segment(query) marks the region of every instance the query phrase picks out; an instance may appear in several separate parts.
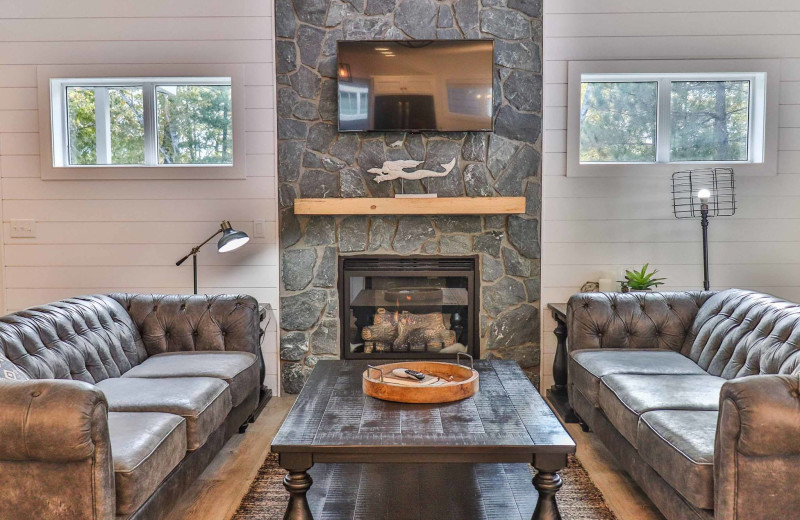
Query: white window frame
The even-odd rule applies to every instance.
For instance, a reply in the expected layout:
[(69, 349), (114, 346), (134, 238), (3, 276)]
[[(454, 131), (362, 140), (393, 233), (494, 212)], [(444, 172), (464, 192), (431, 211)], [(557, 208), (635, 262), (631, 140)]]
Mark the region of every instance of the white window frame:
[[(64, 66), (40, 67), (38, 71), (41, 168), (42, 178), (58, 180), (69, 179), (93, 180), (102, 179), (242, 179), (246, 177), (244, 77), (242, 66), (234, 65), (132, 66)], [(145, 165), (69, 165), (66, 94), (66, 89), (71, 86), (141, 86), (143, 90), (145, 147)], [(155, 111), (156, 88), (158, 84), (179, 85), (231, 85), (232, 149), (232, 164), (158, 164)], [(98, 124), (102, 122), (104, 114), (98, 109)], [(98, 150), (102, 144), (102, 137), (98, 137)], [(97, 103), (96, 108), (104, 105)]]
[[(339, 85), (339, 96), (342, 92), (355, 95), (356, 107), (356, 114), (343, 114), (340, 109), (340, 119), (344, 121), (355, 121), (366, 120), (369, 116), (369, 100), (368, 96), (369, 92), (369, 88), (365, 86), (346, 84)], [(366, 96), (366, 100), (362, 100), (362, 96)]]
[[(780, 67), (779, 60), (649, 60), (645, 61), (615, 61), (569, 62), (568, 68), (567, 176), (640, 176), (650, 174), (669, 174), (679, 170), (700, 167), (725, 166), (733, 167), (738, 175), (775, 175), (777, 171)], [(671, 82), (689, 80), (706, 81), (750, 80), (750, 105), (747, 161), (669, 161), (671, 124), (669, 116), (670, 108)], [(580, 129), (581, 83), (588, 81), (627, 82), (631, 81), (658, 82), (659, 88), (657, 114), (656, 162), (580, 162)]]

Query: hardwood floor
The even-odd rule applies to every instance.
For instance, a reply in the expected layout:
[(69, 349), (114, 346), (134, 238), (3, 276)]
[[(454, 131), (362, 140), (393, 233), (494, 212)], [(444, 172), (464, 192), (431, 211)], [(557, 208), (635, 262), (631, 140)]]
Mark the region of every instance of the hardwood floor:
[[(231, 439), (212, 463), (184, 496), (167, 518), (169, 520), (227, 520), (233, 515), (241, 499), (247, 491), (269, 449), (271, 441), (294, 401), (294, 397), (281, 397), (272, 399), (259, 418), (244, 435), (236, 435)], [(566, 426), (578, 445), (578, 456), (619, 520), (664, 520), (640, 489), (618, 467), (610, 454), (593, 435), (582, 432), (578, 425), (572, 424)]]
[(647, 497), (635, 483), (618, 465), (611, 454), (594, 434), (583, 432), (578, 424), (568, 424), (567, 429), (577, 443), (577, 456), (597, 486), (603, 494), (607, 503), (619, 520), (664, 520), (664, 518), (652, 504)]
[(267, 405), (256, 422), (250, 426), (245, 434), (233, 436), (214, 460), (182, 498), (167, 518), (167, 520), (227, 520), (234, 514), (239, 503), (244, 496), (268, 452), (272, 440), (288, 412), (294, 402), (294, 397), (273, 397)]

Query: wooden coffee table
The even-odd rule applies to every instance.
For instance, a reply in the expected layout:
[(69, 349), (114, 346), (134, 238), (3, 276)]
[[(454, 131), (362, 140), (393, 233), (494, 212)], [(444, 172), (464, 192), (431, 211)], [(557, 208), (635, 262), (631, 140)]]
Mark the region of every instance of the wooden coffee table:
[[(316, 464), (325, 464), (328, 478), (331, 464), (357, 463), (396, 465), (434, 465), (433, 469), (455, 467), (449, 490), (458, 500), (481, 501), (483, 512), (492, 507), (493, 493), (484, 491), (472, 497), (454, 484), (468, 464), (479, 464), (484, 475), (482, 488), (496, 479), (497, 484), (513, 488), (519, 494), (518, 479), (513, 482), (504, 476), (501, 483), (499, 476), (515, 472), (503, 470), (517, 463), (532, 464), (538, 471), (532, 481), (538, 495), (533, 514), (533, 520), (560, 520), (555, 494), (561, 486), (559, 471), (567, 465), (568, 455), (575, 452), (574, 441), (516, 363), (511, 361), (481, 360), (474, 363), (480, 375), (480, 391), (471, 398), (453, 403), (426, 405), (385, 402), (363, 395), (360, 376), (368, 363), (361, 361), (319, 361), (272, 443), (272, 451), (279, 454), (280, 465), (288, 472), (283, 483), (291, 495), (284, 520), (309, 520), (313, 518), (307, 495), (313, 483), (308, 471)], [(441, 494), (449, 492), (447, 486), (432, 486), (423, 488), (437, 496), (420, 496), (423, 501), (446, 503), (454, 498)], [(397, 478), (385, 480), (384, 493), (398, 493), (403, 486), (404, 466), (397, 466)], [(335, 487), (342, 492), (364, 483), (338, 481)], [(353, 503), (349, 511), (344, 505), (338, 518), (347, 519), (356, 517)], [(404, 508), (419, 508), (418, 504), (405, 503)], [(437, 478), (436, 471), (427, 471), (431, 479)], [(328, 501), (336, 490), (327, 488)]]

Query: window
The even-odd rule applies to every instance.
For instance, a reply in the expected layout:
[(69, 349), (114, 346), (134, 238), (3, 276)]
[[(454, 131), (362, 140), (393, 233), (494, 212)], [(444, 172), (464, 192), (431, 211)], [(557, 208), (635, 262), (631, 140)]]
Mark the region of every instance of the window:
[(230, 78), (205, 78), (87, 79), (51, 79), (53, 145), (53, 166), (58, 167), (214, 165), (224, 166), (233, 164), (233, 116)]
[(344, 85), (339, 87), (339, 103), (340, 119), (344, 121), (351, 121), (366, 120), (369, 116), (369, 87), (357, 85)]
[(712, 161), (743, 162), (749, 160), (750, 123), (752, 80), (731, 80), (727, 81), (671, 81), (670, 100), (670, 161)]
[(225, 85), (203, 84), (159, 84), (155, 86), (156, 103), (157, 160), (159, 164), (232, 164), (232, 124), (230, 79)]
[[(767, 171), (775, 172), (777, 141), (777, 116), (768, 121), (767, 113), (777, 109), (778, 66), (770, 60), (742, 60), (737, 64), (720, 60), (694, 60), (689, 62), (655, 61), (648, 62), (570, 62), (567, 140), (567, 174), (591, 175), (597, 173), (616, 175), (626, 172), (673, 171), (678, 164), (729, 164), (738, 170)], [(726, 72), (711, 73), (707, 70), (721, 70)]]
[(582, 76), (580, 108), (580, 162), (585, 163), (609, 162), (616, 163), (741, 162), (761, 162), (760, 154), (751, 154), (763, 138), (750, 123), (755, 104), (764, 101), (753, 96), (763, 88), (763, 74), (741, 75), (613, 75), (593, 74)]
[(67, 142), (65, 163), (71, 165), (144, 164), (144, 153), (143, 92), (141, 87), (101, 87), (67, 86), (65, 92), (66, 98)]
[(581, 144), (580, 153), (582, 162), (656, 162), (656, 139), (658, 92), (658, 82), (606, 82), (595, 81), (581, 83)]

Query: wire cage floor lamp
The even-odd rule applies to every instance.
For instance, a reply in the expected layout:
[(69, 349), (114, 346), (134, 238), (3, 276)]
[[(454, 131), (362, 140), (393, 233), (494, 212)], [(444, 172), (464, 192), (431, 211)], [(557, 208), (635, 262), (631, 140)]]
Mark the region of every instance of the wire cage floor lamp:
[(226, 220), (221, 222), (220, 227), (216, 232), (200, 244), (196, 246), (185, 256), (176, 262), (176, 266), (180, 266), (190, 257), (192, 257), (193, 265), (193, 282), (194, 294), (198, 294), (198, 279), (197, 254), (202, 247), (222, 232), (222, 237), (218, 240), (217, 249), (219, 253), (229, 252), (239, 248), (244, 245), (249, 241), (249, 236), (244, 232), (233, 229), (229, 221)]
[(734, 215), (736, 209), (734, 171), (732, 168), (707, 168), (675, 172), (672, 176), (672, 187), (673, 209), (675, 217), (679, 219), (700, 218), (702, 233), (704, 277), (703, 284), (704, 290), (710, 290), (709, 265), (708, 236), (709, 219), (713, 217), (728, 216)]

